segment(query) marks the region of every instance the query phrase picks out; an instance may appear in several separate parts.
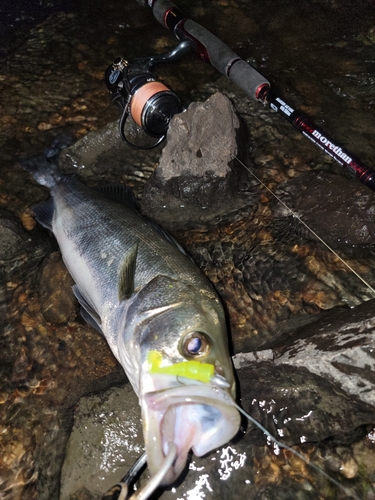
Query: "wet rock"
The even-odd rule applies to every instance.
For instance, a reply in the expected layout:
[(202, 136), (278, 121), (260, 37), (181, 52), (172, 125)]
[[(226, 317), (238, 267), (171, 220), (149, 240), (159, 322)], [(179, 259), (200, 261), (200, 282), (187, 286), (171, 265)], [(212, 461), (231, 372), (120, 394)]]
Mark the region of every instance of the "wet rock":
[(72, 289), (74, 283), (67, 269), (62, 260), (59, 251), (52, 254), (47, 258), (39, 275), (39, 282), (40, 292), (39, 290), (41, 311), (46, 321), (55, 324), (64, 324), (74, 318), (76, 310), (76, 301)]
[(118, 127), (118, 121), (114, 121), (97, 131), (93, 131), (87, 134), (73, 145), (63, 151), (60, 157), (60, 169), (66, 173), (78, 174), (85, 181), (97, 186), (104, 178), (106, 183), (118, 183), (126, 181), (127, 184), (138, 187), (144, 184), (153, 171), (157, 156), (160, 152), (160, 147), (150, 152), (136, 150), (125, 144), (120, 137)]
[[(317, 497), (317, 491), (308, 484), (301, 484), (295, 481), (290, 480), (280, 485), (274, 485), (270, 484), (261, 488), (254, 498), (254, 500), (274, 500), (275, 498), (282, 499), (287, 499), (292, 498), (298, 500), (315, 500)], [(307, 489), (302, 489), (304, 485)]]
[[(113, 388), (99, 395), (85, 397), (81, 399), (75, 413), (75, 424), (69, 439), (62, 471), (60, 496), (60, 500), (70, 500), (72, 494), (83, 488), (96, 494), (96, 499), (117, 482), (133, 464), (144, 451), (143, 437), (139, 406), (137, 397), (129, 384), (121, 388)], [(81, 491), (79, 498), (84, 498)]]
[[(276, 193), (288, 207), (294, 211), (315, 233), (334, 249), (357, 246), (369, 246), (375, 244), (375, 212), (373, 192), (360, 183), (350, 181), (343, 177), (323, 172), (305, 172), (298, 177), (283, 184), (279, 187)], [(311, 232), (281, 204), (275, 204), (273, 225), (274, 231), (282, 237), (291, 232), (298, 234), (308, 239), (317, 240), (316, 236)]]
[(242, 207), (251, 205), (255, 201), (241, 193), (250, 182), (243, 167), (238, 165), (236, 159), (245, 160), (244, 139), (244, 132), (239, 119), (228, 98), (217, 92), (204, 103), (192, 103), (185, 112), (174, 116), (170, 124), (167, 137), (167, 143), (163, 150), (159, 163), (151, 177), (146, 184), (142, 200), (142, 213), (155, 220), (166, 229), (173, 230), (197, 229), (215, 225), (218, 219), (224, 215), (228, 217), (231, 213)]
[(86, 488), (82, 487), (73, 494), (71, 495), (70, 496), (69, 500), (96, 500), (97, 496), (98, 495), (93, 494), (89, 491)]
[(17, 259), (23, 251), (23, 248), (29, 238), (18, 221), (6, 211), (0, 209), (0, 264), (4, 264), (8, 261)]
[(324, 315), (313, 323), (296, 332), (291, 338), (288, 346), (281, 348), (275, 360), (275, 366), (287, 366), (306, 369), (312, 374), (319, 375), (334, 384), (343, 391), (351, 398), (357, 398), (373, 408), (373, 416), (375, 420), (375, 328), (374, 307), (375, 301), (371, 300), (351, 310), (334, 310)]
[(31, 273), (35, 273), (35, 267), (42, 259), (50, 248), (48, 241), (39, 242), (39, 232), (37, 231), (30, 233), (26, 232), (18, 218), (6, 210), (0, 210), (0, 276), (3, 280), (19, 279), (19, 275), (25, 276), (25, 266)]
[(374, 451), (375, 443), (375, 426), (369, 426), (366, 437), (361, 441), (355, 444), (352, 448), (353, 457), (357, 465), (359, 465), (360, 469), (366, 468), (368, 472), (369, 483), (373, 482), (373, 488), (375, 485), (375, 461), (372, 456)]
[[(349, 444), (358, 440), (363, 436), (365, 432), (360, 427), (372, 423), (375, 417), (375, 410), (372, 405), (364, 403), (360, 398), (347, 393), (338, 385), (323, 376), (316, 375), (304, 367), (297, 368), (270, 362), (259, 361), (239, 371), (242, 404), (244, 409), (284, 444), (293, 445), (301, 443), (316, 443), (329, 438), (340, 444)], [(260, 445), (264, 440), (264, 436), (261, 430), (252, 426), (248, 431), (249, 437), (253, 443)]]
[[(358, 440), (365, 431), (366, 425), (375, 422), (375, 341), (374, 300), (365, 303), (351, 310), (340, 309), (326, 313), (313, 323), (298, 330), (289, 339), (288, 345), (280, 348), (257, 353), (241, 354), (235, 356), (234, 363), (240, 369), (238, 373), (241, 384), (242, 404), (246, 410), (284, 443), (291, 444), (309, 442), (315, 442), (329, 438), (339, 443), (347, 445)], [(356, 466), (348, 456), (340, 466), (340, 470), (347, 478), (355, 473)], [(259, 435), (260, 439), (264, 439), (260, 431), (255, 429), (250, 431), (250, 435)]]

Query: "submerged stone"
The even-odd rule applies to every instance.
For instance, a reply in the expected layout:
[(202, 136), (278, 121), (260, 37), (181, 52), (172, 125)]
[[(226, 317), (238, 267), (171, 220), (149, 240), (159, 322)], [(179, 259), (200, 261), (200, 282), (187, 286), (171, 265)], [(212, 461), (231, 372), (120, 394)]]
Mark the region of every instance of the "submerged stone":
[(296, 213), (306, 225), (302, 224), (292, 213), (279, 203), (275, 203), (274, 210), (273, 230), (280, 238), (291, 232), (300, 235), (307, 239), (317, 240), (316, 236), (307, 228), (309, 227), (334, 249), (375, 245), (375, 218), (374, 195), (371, 190), (358, 182), (350, 181), (344, 177), (323, 172), (304, 172), (298, 177), (280, 185), (276, 193), (286, 205)]
[(88, 396), (81, 399), (75, 413), (75, 424), (67, 445), (61, 480), (60, 500), (70, 500), (79, 489), (79, 498), (84, 498), (84, 492), (95, 494), (95, 498), (100, 498), (103, 493), (120, 480), (122, 475), (129, 469), (144, 450), (143, 436), (138, 399), (131, 387), (129, 383), (121, 388), (113, 388), (101, 394)]
[(144, 184), (153, 171), (157, 156), (160, 151), (160, 147), (150, 151), (136, 150), (125, 144), (120, 138), (117, 121), (109, 123), (101, 129), (88, 133), (73, 145), (62, 152), (59, 161), (59, 166), (64, 173), (73, 174), (78, 174), (80, 178), (91, 185), (99, 185), (104, 179), (107, 184), (125, 182), (132, 186), (138, 187)]
[(30, 238), (28, 236), (17, 219), (5, 210), (0, 210), (0, 263), (4, 264), (9, 261), (18, 259), (24, 250), (24, 246)]
[[(340, 444), (350, 444), (363, 437), (365, 430), (361, 427), (372, 423), (374, 419), (375, 408), (371, 405), (364, 402), (358, 397), (350, 394), (337, 384), (326, 377), (317, 375), (308, 368), (289, 366), (275, 362), (264, 362), (260, 361), (240, 370), (242, 403), (244, 409), (278, 439), (284, 444), (291, 445), (310, 443), (318, 443), (327, 439), (333, 440)], [(250, 423), (248, 433), (252, 442), (260, 445), (265, 438), (261, 430)]]
[(49, 322), (55, 324), (65, 324), (71, 319), (75, 318), (76, 308), (76, 301), (72, 289), (74, 283), (68, 271), (61, 258), (60, 253), (57, 252), (49, 255), (41, 270), (39, 277), (39, 290), (41, 311), (45, 319)]

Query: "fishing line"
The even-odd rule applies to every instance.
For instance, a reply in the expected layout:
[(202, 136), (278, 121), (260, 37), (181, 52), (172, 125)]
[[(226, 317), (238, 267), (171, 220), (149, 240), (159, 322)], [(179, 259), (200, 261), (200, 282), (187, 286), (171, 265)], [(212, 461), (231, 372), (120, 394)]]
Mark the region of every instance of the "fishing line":
[[(233, 159), (237, 160), (259, 183), (263, 187), (295, 218), (304, 225), (305, 228), (309, 231), (331, 252), (375, 295), (375, 289), (363, 278), (343, 259), (338, 255), (336, 251), (329, 246), (317, 233), (304, 222), (296, 212), (286, 205), (284, 201), (265, 184), (250, 168), (227, 148)], [(359, 500), (361, 499), (357, 494), (347, 488), (328, 474), (321, 468), (315, 464), (308, 461), (302, 454), (278, 440), (264, 427), (238, 405), (235, 402), (234, 405), (240, 413), (241, 413), (250, 421), (260, 429), (261, 429), (264, 434), (279, 447), (287, 450), (302, 460), (311, 468), (324, 476), (328, 480), (344, 492), (349, 497)]]
[(352, 268), (348, 262), (347, 262), (314, 231), (308, 224), (304, 222), (296, 212), (287, 205), (286, 205), (284, 201), (265, 184), (246, 164), (235, 155), (226, 147), (228, 153), (232, 156), (233, 159), (238, 161), (259, 183), (263, 187), (295, 218), (316, 238), (348, 269), (371, 291), (375, 297), (375, 289), (362, 277)]
[(310, 467), (321, 474), (325, 477), (332, 483), (339, 488), (348, 496), (357, 500), (362, 500), (355, 493), (344, 486), (328, 474), (321, 468), (315, 464), (310, 462), (300, 453), (289, 446), (283, 443), (278, 440), (263, 426), (258, 422), (250, 415), (246, 412), (238, 405), (235, 403), (233, 403), (237, 410), (241, 413), (250, 421), (260, 429), (261, 429), (263, 433), (279, 447), (287, 450), (302, 460)]

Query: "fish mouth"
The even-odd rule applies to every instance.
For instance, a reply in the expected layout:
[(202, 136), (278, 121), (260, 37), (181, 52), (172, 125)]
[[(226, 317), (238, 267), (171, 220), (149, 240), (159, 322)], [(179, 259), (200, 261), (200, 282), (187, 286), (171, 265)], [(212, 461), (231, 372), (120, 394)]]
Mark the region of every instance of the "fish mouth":
[(170, 442), (174, 443), (177, 448), (176, 458), (161, 484), (165, 486), (172, 484), (180, 475), (185, 467), (190, 449), (198, 456), (202, 456), (226, 443), (237, 434), (240, 424), (240, 416), (238, 410), (233, 406), (234, 402), (230, 394), (224, 389), (208, 384), (195, 383), (144, 394), (142, 405), (142, 415), (148, 467), (152, 476), (156, 473), (168, 452)]

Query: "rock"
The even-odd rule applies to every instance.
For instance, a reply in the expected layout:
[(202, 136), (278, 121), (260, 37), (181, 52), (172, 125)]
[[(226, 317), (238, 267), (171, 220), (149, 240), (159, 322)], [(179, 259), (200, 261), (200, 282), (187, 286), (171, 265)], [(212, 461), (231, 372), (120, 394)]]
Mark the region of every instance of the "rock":
[(144, 184), (153, 171), (157, 155), (160, 151), (160, 146), (151, 152), (136, 150), (121, 141), (118, 129), (118, 120), (108, 124), (99, 130), (88, 133), (73, 145), (62, 152), (59, 161), (59, 165), (62, 171), (73, 174), (79, 173), (81, 179), (96, 186), (105, 178), (105, 183), (119, 183), (126, 180), (126, 184), (139, 186)]
[[(167, 144), (163, 150), (161, 159), (157, 168), (157, 176), (163, 185), (169, 180), (190, 175), (200, 178), (207, 176), (214, 175), (220, 178), (228, 178), (232, 173), (230, 166), (234, 156), (243, 155), (242, 146), (238, 140), (243, 132), (240, 128), (240, 121), (229, 99), (222, 94), (218, 92), (204, 102), (192, 102), (186, 111), (174, 116), (169, 128)], [(231, 179), (237, 180), (235, 174)], [(219, 136), (221, 141), (216, 141)]]
[(73, 167), (80, 172), (81, 176), (93, 175), (98, 174), (98, 164), (101, 175), (103, 172), (103, 160), (107, 163), (113, 164), (115, 161), (117, 166), (123, 167), (125, 153), (127, 150), (126, 146), (122, 143), (118, 133), (118, 121), (109, 124), (99, 131), (94, 131), (87, 134), (72, 146), (62, 151), (60, 159), (60, 165), (65, 170)]
[[(350, 444), (358, 440), (364, 435), (364, 431), (361, 427), (373, 422), (375, 415), (375, 410), (373, 406), (365, 403), (358, 397), (349, 394), (326, 377), (317, 375), (311, 372), (308, 367), (295, 367), (268, 361), (258, 361), (245, 368), (240, 369), (238, 373), (240, 381), (242, 407), (284, 444), (291, 445), (306, 443), (315, 443), (329, 439), (341, 444)], [(248, 431), (250, 441), (259, 445), (263, 443), (265, 438), (261, 430), (252, 425)]]
[[(27, 274), (35, 271), (35, 267), (43, 258), (50, 248), (47, 241), (41, 242), (39, 240), (40, 234), (38, 230), (29, 233), (25, 231), (20, 221), (17, 217), (5, 210), (1, 209), (0, 212), (0, 276), (2, 281), (19, 279), (21, 274), (24, 280)], [(24, 270), (26, 265), (28, 272)]]
[(272, 361), (274, 358), (274, 352), (270, 349), (266, 349), (260, 351), (240, 353), (235, 354), (232, 359), (233, 359), (233, 363), (236, 370), (240, 369), (240, 368), (248, 366), (252, 363), (258, 361)]
[(18, 221), (10, 214), (4, 210), (0, 210), (0, 232), (1, 236), (0, 241), (0, 264), (4, 264), (8, 261), (15, 260), (21, 255), (19, 254), (23, 252), (24, 246), (29, 238)]
[(259, 490), (253, 500), (274, 500), (275, 498), (282, 499), (288, 499), (292, 498), (298, 500), (316, 500), (317, 496), (317, 491), (308, 484), (307, 481), (303, 481), (302, 484), (292, 480), (288, 480), (290, 481), (286, 481), (280, 485), (270, 484), (263, 487)]
[(86, 488), (82, 487), (73, 494), (70, 496), (69, 500), (96, 500), (97, 496), (98, 495), (93, 494), (88, 490)]
[(204, 103), (192, 103), (185, 112), (174, 116), (170, 123), (167, 138), (167, 142), (155, 171), (146, 184), (142, 200), (142, 213), (156, 221), (165, 228), (171, 230), (199, 229), (208, 225), (214, 226), (219, 218), (254, 202), (251, 198), (240, 193), (250, 183), (245, 169), (237, 163), (237, 159), (244, 160), (246, 155), (244, 147), (244, 129), (229, 99), (217, 92)]
[(375, 426), (369, 427), (367, 433), (366, 438), (357, 443), (352, 447), (354, 459), (361, 469), (362, 468), (367, 469), (369, 476), (370, 482), (372, 478), (372, 483), (374, 483), (375, 471), (375, 461), (373, 456), (375, 444)]
[[(301, 219), (328, 244), (335, 249), (357, 246), (367, 246), (375, 244), (375, 209), (373, 200), (374, 195), (368, 188), (357, 182), (351, 182), (346, 178), (324, 172), (305, 172), (298, 177), (280, 185), (276, 193), (287, 206), (296, 212)], [(282, 204), (276, 203), (274, 209), (274, 216), (273, 227), (276, 232), (282, 234), (293, 231), (308, 239), (317, 240), (316, 236), (303, 225)]]
[[(345, 444), (356, 441), (364, 431), (364, 426), (375, 422), (375, 320), (373, 312), (375, 300), (371, 300), (352, 309), (339, 309), (323, 314), (314, 322), (296, 331), (289, 339), (283, 347), (247, 354), (237, 354), (233, 362), (240, 368), (239, 373), (241, 384), (242, 403), (245, 409), (275, 435), (281, 437), (284, 443), (294, 444), (298, 442), (315, 442), (329, 438)], [(347, 478), (352, 473), (354, 465), (349, 461), (346, 470)], [(260, 431), (256, 430), (251, 433), (258, 434), (263, 439)]]
[(76, 301), (72, 289), (74, 282), (62, 260), (59, 252), (55, 252), (47, 258), (41, 270), (39, 277), (39, 290), (41, 311), (45, 319), (52, 324), (66, 324), (70, 319), (74, 319), (76, 310)]
[[(82, 488), (97, 494), (95, 498), (100, 498), (102, 494), (121, 479), (136, 460), (144, 452), (144, 444), (138, 399), (129, 383), (120, 388), (115, 387), (101, 394), (88, 396), (81, 399), (75, 413), (75, 423), (67, 445), (61, 480), (60, 500), (69, 500), (73, 494)], [(81, 493), (80, 498), (84, 498)]]
[(295, 369), (305, 368), (311, 373), (324, 378), (334, 384), (351, 398), (357, 398), (373, 408), (373, 420), (375, 420), (375, 323), (374, 310), (375, 300), (370, 300), (350, 310), (338, 309), (323, 315), (313, 323), (294, 333), (286, 347), (281, 348), (274, 362), (276, 366), (289, 366)]

